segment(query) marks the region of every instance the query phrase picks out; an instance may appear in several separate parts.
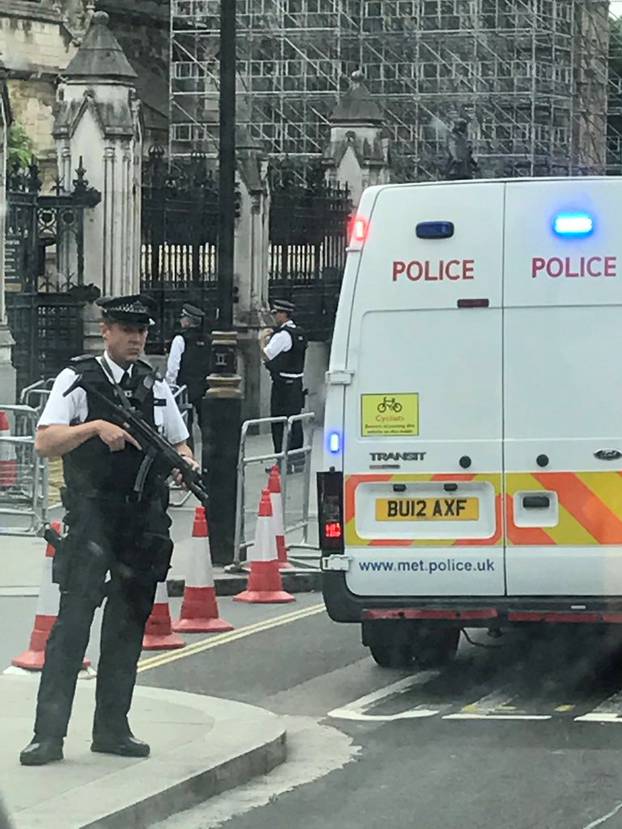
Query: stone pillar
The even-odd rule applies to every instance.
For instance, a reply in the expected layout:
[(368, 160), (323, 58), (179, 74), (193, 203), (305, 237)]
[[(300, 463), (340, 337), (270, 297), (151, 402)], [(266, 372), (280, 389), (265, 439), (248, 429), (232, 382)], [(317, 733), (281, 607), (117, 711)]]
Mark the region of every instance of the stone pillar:
[(262, 364), (259, 346), (259, 331), (269, 323), (268, 304), (269, 190), (267, 183), (267, 159), (261, 148), (251, 140), (245, 127), (239, 127), (237, 135), (237, 160), (240, 215), (236, 229), (235, 274), (239, 300), (234, 309), (236, 327), (239, 333), (239, 344), (243, 382), (243, 420), (267, 414), (269, 377)]
[(362, 192), (366, 187), (390, 182), (389, 155), (389, 141), (383, 130), (384, 116), (380, 105), (364, 84), (362, 72), (353, 72), (351, 87), (341, 97), (330, 118), (331, 125), (330, 142), (324, 153), (324, 162), (328, 181), (348, 185), (354, 208), (358, 205)]
[(59, 86), (54, 132), (57, 145), (61, 183), (66, 190), (71, 190), (72, 172), (83, 162), (89, 181), (102, 195), (101, 204), (87, 215), (85, 222), (85, 281), (96, 285), (104, 296), (138, 292), (140, 284), (140, 223), (142, 128), (140, 105), (135, 88), (136, 75), (116, 39), (108, 27), (108, 15), (104, 12), (95, 12), (89, 30), (80, 48), (64, 73), (62, 82)]
[(7, 135), (11, 120), (11, 115), (4, 73), (0, 77), (0, 207), (0, 267), (0, 402), (10, 404), (14, 402), (16, 390), (16, 374), (11, 361), (13, 341), (7, 322), (5, 300), (5, 234), (6, 198)]

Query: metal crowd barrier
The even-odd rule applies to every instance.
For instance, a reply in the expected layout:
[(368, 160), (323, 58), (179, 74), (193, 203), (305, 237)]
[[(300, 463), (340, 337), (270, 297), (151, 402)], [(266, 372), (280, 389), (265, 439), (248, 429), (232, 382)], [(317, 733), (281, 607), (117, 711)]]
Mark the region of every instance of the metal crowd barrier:
[[(315, 419), (315, 413), (305, 413), (288, 418), (284, 417), (261, 418), (246, 421), (242, 424), (237, 469), (237, 496), (234, 541), (234, 562), (225, 568), (229, 572), (242, 572), (248, 548), (255, 542), (246, 539), (246, 489), (247, 467), (257, 464), (280, 463), (282, 474), (281, 478), (285, 528), (285, 535), (302, 530), (302, 540), (292, 545), (298, 548), (315, 549), (315, 545), (310, 544), (308, 540), (309, 520), (309, 501), (311, 482), (311, 461), (313, 429), (304, 429), (305, 425), (312, 425)], [(273, 452), (265, 454), (250, 456), (246, 454), (249, 429), (279, 423), (284, 424), (282, 451), (277, 453)], [(287, 522), (287, 502), (288, 480), (290, 473), (290, 463), (294, 460), (304, 459), (302, 520), (290, 525)], [(288, 451), (289, 439), (295, 422), (300, 422), (303, 428), (304, 440), (302, 449)], [(257, 509), (254, 504), (249, 509)]]
[(46, 403), (51, 391), (54, 382), (54, 378), (46, 380), (41, 380), (23, 389), (20, 396), (20, 404), (30, 407), (38, 411), (42, 411)]
[[(34, 446), (36, 426), (41, 410), (24, 405), (0, 405), (0, 409), (7, 414), (10, 424), (10, 435), (0, 437), (1, 454), (3, 458), (14, 453), (16, 462), (15, 480), (7, 485), (5, 475), (0, 488), (0, 535), (38, 535), (47, 522), (48, 514), (48, 464), (36, 454)], [(8, 518), (13, 518), (13, 523), (9, 523)]]
[[(63, 481), (63, 463), (61, 457), (52, 459), (40, 459), (46, 469), (46, 500), (48, 511), (60, 506), (60, 491)], [(49, 398), (55, 378), (51, 378), (38, 381), (23, 389), (20, 396), (20, 403), (31, 407), (41, 414)], [(56, 497), (51, 504), (51, 493), (55, 493)]]

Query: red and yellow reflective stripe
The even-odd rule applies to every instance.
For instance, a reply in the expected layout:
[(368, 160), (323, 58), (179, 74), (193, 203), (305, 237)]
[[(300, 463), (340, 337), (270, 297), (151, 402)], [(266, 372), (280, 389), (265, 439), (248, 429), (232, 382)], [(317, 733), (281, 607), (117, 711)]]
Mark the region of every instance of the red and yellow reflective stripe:
[[(508, 543), (517, 546), (535, 546), (546, 545), (569, 546), (613, 545), (622, 544), (622, 479), (619, 472), (562, 472), (508, 473), (506, 477), (508, 524)], [(531, 528), (515, 526), (513, 511), (513, 496), (520, 491), (548, 491), (557, 493), (559, 504), (559, 521), (554, 527)]]
[[(347, 476), (345, 482), (344, 516), (346, 545), (354, 546), (381, 547), (387, 546), (400, 547), (496, 546), (505, 542), (511, 546), (563, 546), (622, 545), (622, 472), (539, 472), (507, 473), (504, 477), (499, 473), (475, 474), (368, 474)], [(488, 539), (459, 538), (439, 539), (389, 539), (366, 539), (358, 536), (355, 511), (356, 491), (360, 483), (429, 482), (486, 481), (494, 487), (496, 502), (495, 533)], [(516, 527), (514, 511), (514, 496), (519, 492), (540, 492), (545, 491), (556, 492), (559, 504), (557, 524), (551, 527)]]

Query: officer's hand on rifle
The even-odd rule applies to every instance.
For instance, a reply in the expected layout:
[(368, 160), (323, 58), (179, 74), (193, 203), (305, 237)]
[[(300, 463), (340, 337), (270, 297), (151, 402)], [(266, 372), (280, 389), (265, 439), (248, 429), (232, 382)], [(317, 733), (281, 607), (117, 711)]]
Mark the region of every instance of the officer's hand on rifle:
[(122, 451), (128, 443), (140, 450), (143, 449), (136, 439), (124, 429), (110, 422), (100, 419), (97, 423), (97, 430), (99, 438), (107, 445), (112, 452)]
[[(185, 454), (181, 456), (187, 465), (191, 467), (195, 471), (200, 472), (201, 466), (198, 461), (191, 456)], [(180, 471), (175, 469), (172, 473), (174, 479), (176, 484), (183, 487), (185, 489), (189, 488), (184, 484), (183, 477)]]

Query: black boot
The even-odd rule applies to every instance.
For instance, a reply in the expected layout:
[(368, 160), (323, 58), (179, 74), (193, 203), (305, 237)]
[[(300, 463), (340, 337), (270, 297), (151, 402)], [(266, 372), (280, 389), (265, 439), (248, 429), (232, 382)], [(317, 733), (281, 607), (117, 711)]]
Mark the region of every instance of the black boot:
[(20, 763), (25, 766), (38, 766), (47, 764), (53, 762), (63, 760), (63, 738), (48, 738), (39, 736), (35, 734), (32, 741), (20, 754)]
[(150, 752), (150, 745), (137, 739), (130, 732), (122, 735), (112, 734), (98, 734), (93, 736), (93, 741), (91, 747), (91, 752), (100, 753), (113, 754), (118, 756), (144, 758), (149, 756)]

